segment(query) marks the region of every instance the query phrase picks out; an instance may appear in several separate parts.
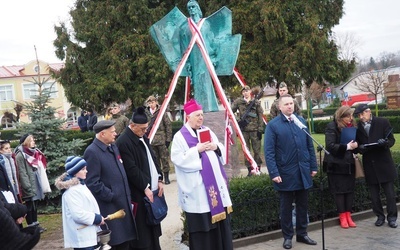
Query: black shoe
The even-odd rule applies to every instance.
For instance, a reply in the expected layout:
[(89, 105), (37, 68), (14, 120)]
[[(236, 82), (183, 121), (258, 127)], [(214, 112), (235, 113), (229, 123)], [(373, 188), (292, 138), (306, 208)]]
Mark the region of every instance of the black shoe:
[(285, 239), (283, 243), (283, 248), (287, 249), (291, 249), (292, 247), (292, 240), (290, 239)]
[(378, 218), (375, 223), (375, 226), (379, 227), (383, 225), (385, 221), (383, 220), (385, 219)]
[(317, 245), (317, 242), (313, 240), (306, 235), (307, 236), (296, 236), (296, 241), (299, 242), (304, 243), (308, 245)]
[(397, 225), (396, 221), (389, 221), (388, 223), (391, 228), (397, 228), (398, 225)]
[(40, 233), (42, 233), (48, 229), (38, 226)]

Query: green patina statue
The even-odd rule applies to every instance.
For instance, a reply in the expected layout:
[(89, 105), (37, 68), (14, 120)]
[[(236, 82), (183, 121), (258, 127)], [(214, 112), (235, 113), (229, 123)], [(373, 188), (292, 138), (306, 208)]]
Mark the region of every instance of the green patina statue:
[[(236, 62), (240, 48), (241, 34), (232, 35), (232, 16), (231, 11), (225, 6), (207, 18), (202, 19), (202, 12), (198, 3), (194, 0), (189, 0), (187, 7), (190, 18), (188, 18), (176, 7), (172, 10), (158, 22), (151, 26), (150, 31), (152, 37), (161, 51), (171, 70), (176, 71), (184, 53), (191, 47), (190, 45), (194, 35), (196, 41), (183, 70), (180, 76), (189, 76), (194, 90), (194, 97), (203, 107), (204, 112), (218, 111), (218, 105), (211, 76), (212, 71), (210, 67), (214, 68), (217, 75), (221, 76), (232, 75)], [(204, 45), (203, 49), (210, 59), (208, 63), (202, 51), (200, 44)]]

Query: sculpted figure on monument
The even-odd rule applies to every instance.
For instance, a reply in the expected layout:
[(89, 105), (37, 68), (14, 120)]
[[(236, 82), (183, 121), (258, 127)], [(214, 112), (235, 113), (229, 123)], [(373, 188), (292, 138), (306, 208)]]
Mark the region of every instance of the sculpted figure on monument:
[(176, 7), (172, 10), (162, 19), (153, 25), (150, 30), (152, 36), (170, 67), (175, 72), (178, 68), (180, 63), (185, 52), (190, 48), (190, 54), (180, 75), (190, 77), (191, 82), (194, 92), (194, 97), (203, 107), (204, 112), (218, 111), (218, 104), (213, 85), (212, 74), (214, 68), (216, 75), (231, 75), (237, 59), (240, 47), (241, 34), (231, 35), (232, 25), (232, 18), (231, 11), (225, 6), (207, 18), (203, 18), (202, 12), (198, 3), (196, 0), (190, 0), (187, 5), (187, 9), (190, 17), (188, 18)]

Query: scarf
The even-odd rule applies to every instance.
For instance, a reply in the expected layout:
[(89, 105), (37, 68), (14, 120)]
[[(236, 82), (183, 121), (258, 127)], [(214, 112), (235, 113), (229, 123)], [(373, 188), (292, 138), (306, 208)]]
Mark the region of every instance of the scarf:
[(18, 195), (19, 193), (19, 188), (17, 168), (16, 168), (14, 159), (12, 157), (12, 153), (3, 153), (0, 161), (4, 165), (7, 172), (8, 177), (11, 182), (11, 185), (12, 183), (15, 194)]
[[(209, 205), (211, 214), (212, 222), (213, 223), (226, 219), (226, 214), (221, 198), (219, 194), (219, 190), (214, 173), (213, 167), (206, 152), (204, 151), (200, 153), (201, 157), (202, 166), (202, 170), (200, 171), (207, 195)], [(197, 137), (193, 137), (187, 127), (183, 126), (180, 131), (188, 144), (189, 148), (196, 146), (199, 141)], [(224, 179), (227, 180), (225, 171), (219, 161), (219, 167)]]
[(48, 193), (52, 191), (51, 190), (46, 171), (47, 163), (46, 159), (44, 155), (40, 150), (35, 148), (31, 149), (26, 147), (22, 147), (23, 149), (21, 152), (23, 155), (26, 161), (31, 167), (36, 169), (38, 175), (39, 183), (44, 193)]

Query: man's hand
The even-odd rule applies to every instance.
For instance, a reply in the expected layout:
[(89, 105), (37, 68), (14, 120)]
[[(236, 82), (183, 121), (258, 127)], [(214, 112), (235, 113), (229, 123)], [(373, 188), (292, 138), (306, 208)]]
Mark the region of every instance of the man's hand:
[(378, 139), (377, 144), (378, 142), (378, 146), (382, 147), (386, 147), (388, 144), (388, 140), (386, 139), (380, 138), (382, 139)]
[(276, 183), (281, 183), (282, 181), (281, 177), (279, 176), (276, 177), (271, 180)]
[(204, 143), (199, 143), (197, 144), (197, 148), (199, 153), (210, 150), (214, 151), (215, 150), (218, 148), (217, 144), (212, 142), (206, 142)]
[(153, 201), (153, 193), (150, 188), (146, 188), (145, 193), (146, 197), (148, 198), (151, 203), (153, 203), (154, 199)]
[(312, 171), (311, 174), (312, 178), (313, 177), (317, 174), (317, 171)]

